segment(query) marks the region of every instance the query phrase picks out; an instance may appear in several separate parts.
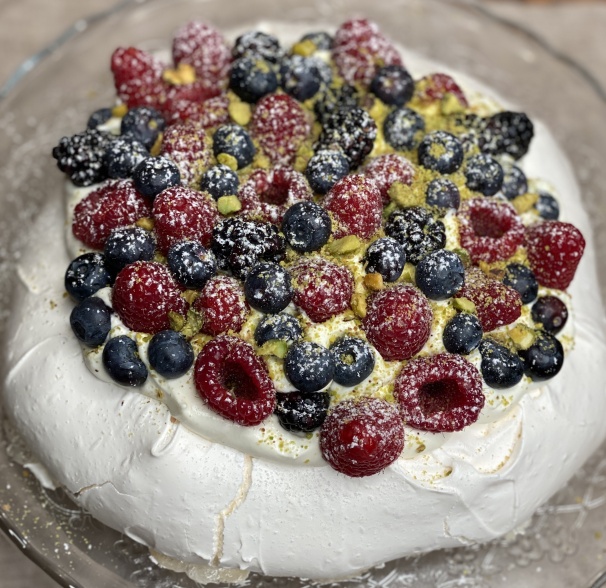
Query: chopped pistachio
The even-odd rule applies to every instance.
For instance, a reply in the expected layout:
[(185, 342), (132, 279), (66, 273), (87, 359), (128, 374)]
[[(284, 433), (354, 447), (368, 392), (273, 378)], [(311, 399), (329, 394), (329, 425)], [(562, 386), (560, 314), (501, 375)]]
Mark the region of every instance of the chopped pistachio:
[(264, 343), (257, 351), (259, 355), (264, 356), (275, 356), (282, 359), (286, 356), (288, 350), (288, 346), (285, 341), (274, 339), (276, 340), (270, 340)]
[(459, 100), (453, 93), (447, 92), (442, 99), (441, 104), (441, 110), (442, 114), (447, 115), (455, 114), (463, 112), (465, 109), (463, 104)]
[(380, 290), (384, 287), (383, 278), (380, 273), (369, 273), (364, 276), (364, 284), (368, 289), (372, 291), (376, 291)]
[(534, 342), (536, 338), (534, 330), (523, 324), (518, 324), (509, 331), (509, 335), (517, 349), (522, 350), (528, 349)]
[(150, 154), (154, 157), (158, 156), (160, 153), (162, 145), (163, 137), (163, 133), (159, 133), (156, 139), (156, 140), (150, 150)]
[(366, 316), (367, 312), (367, 308), (366, 295), (359, 293), (355, 293), (352, 297), (351, 304), (353, 310), (357, 317), (362, 318)]
[(185, 299), (190, 305), (196, 300), (199, 295), (199, 291), (195, 290), (188, 289), (181, 293), (181, 297)]
[(361, 240), (355, 235), (347, 235), (328, 244), (327, 249), (329, 252), (335, 255), (344, 255), (358, 251), (361, 246)]
[(190, 338), (196, 335), (201, 329), (203, 325), (204, 318), (202, 313), (191, 308), (187, 311), (187, 318), (183, 326), (180, 330), (182, 334), (186, 337)]
[(184, 85), (191, 84), (196, 81), (196, 74), (194, 66), (184, 63), (180, 63), (176, 69), (165, 69), (162, 74), (162, 77), (164, 81), (172, 85)]
[(154, 219), (150, 217), (142, 217), (135, 222), (135, 225), (143, 229), (148, 231), (152, 231), (154, 227)]
[(522, 214), (532, 209), (538, 200), (539, 194), (527, 193), (516, 197), (511, 202), (511, 203), (519, 214)]
[(459, 298), (453, 298), (453, 304), (454, 308), (463, 312), (473, 314), (477, 311), (474, 302), (467, 298), (461, 297)]
[(240, 211), (242, 207), (241, 203), (236, 195), (229, 195), (220, 197), (217, 202), (217, 207), (219, 211), (222, 215), (228, 215), (232, 213)]
[(252, 114), (250, 105), (248, 103), (239, 101), (231, 101), (228, 107), (228, 111), (231, 118), (235, 123), (242, 126), (246, 126), (250, 122)]
[(186, 320), (184, 316), (178, 313), (173, 311), (168, 311), (168, 315), (170, 327), (173, 330), (180, 332), (185, 325)]
[(388, 191), (389, 197), (398, 205), (402, 207), (423, 206), (425, 203), (425, 196), (419, 191), (414, 191), (411, 187), (397, 181), (390, 186)]
[(113, 117), (122, 118), (128, 112), (128, 108), (126, 104), (120, 104), (112, 108), (112, 115)]
[(315, 52), (317, 48), (316, 44), (312, 40), (308, 39), (299, 42), (295, 44), (292, 48), (292, 53), (298, 55), (305, 57), (311, 56)]
[(222, 164), (227, 166), (234, 171), (238, 171), (238, 165), (237, 161), (235, 157), (229, 154), (225, 153), (221, 153), (217, 155), (217, 160), (219, 164)]

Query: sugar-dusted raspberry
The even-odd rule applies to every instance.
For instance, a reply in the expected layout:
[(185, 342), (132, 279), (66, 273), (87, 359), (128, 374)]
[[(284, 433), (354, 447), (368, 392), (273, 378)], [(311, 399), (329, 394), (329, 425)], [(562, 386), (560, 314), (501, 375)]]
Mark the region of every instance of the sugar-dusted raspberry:
[(192, 119), (197, 120), (205, 102), (221, 95), (221, 88), (217, 87), (208, 87), (203, 81), (196, 81), (190, 84), (170, 86), (167, 87), (164, 101), (158, 107), (164, 118), (168, 124), (185, 120)]
[(335, 470), (352, 477), (360, 477), (373, 475), (385, 469), (399, 457), (404, 447), (404, 427), (397, 407), (382, 399), (367, 397), (362, 397), (356, 400), (347, 400), (338, 404), (329, 414), (321, 428), (320, 437), (320, 448), (323, 456)]
[(264, 364), (249, 344), (235, 337), (229, 336), (221, 336), (206, 344), (198, 356), (195, 365), (194, 379), (196, 388), (202, 399), (213, 410), (225, 418), (244, 426), (251, 426), (259, 424), (274, 411), (276, 400), (275, 389)]
[(323, 322), (349, 308), (351, 297), (353, 293), (353, 278), (350, 271), (346, 267), (338, 265), (323, 258), (317, 257), (301, 257), (289, 268), (295, 293), (293, 299), (296, 305), (305, 311), (311, 320), (318, 323)]
[(189, 120), (197, 122), (205, 129), (211, 129), (227, 123), (230, 119), (228, 110), (229, 100), (225, 94), (222, 94), (200, 101), (182, 97), (181, 95), (169, 97), (162, 107), (162, 112), (168, 124), (182, 122)]
[(338, 181), (328, 193), (323, 202), (324, 208), (330, 212), (337, 222), (334, 231), (334, 235), (336, 239), (352, 234), (364, 239), (368, 239), (374, 235), (381, 225), (382, 215), (382, 197), (378, 186), (373, 180), (363, 175), (350, 175)]
[(468, 107), (468, 102), (463, 91), (451, 76), (443, 73), (433, 73), (422, 78), (416, 83), (415, 92), (415, 97), (419, 99), (422, 103), (430, 103), (436, 101), (440, 101), (448, 94), (454, 95), (463, 106)]
[(546, 221), (533, 225), (526, 230), (526, 248), (531, 267), (539, 283), (546, 287), (561, 289), (566, 289), (572, 281), (585, 248), (585, 239), (578, 229), (572, 224), (553, 220), (555, 221)]
[(414, 177), (415, 170), (411, 162), (404, 157), (397, 154), (394, 153), (380, 156), (371, 160), (366, 166), (363, 173), (375, 181), (380, 191), (382, 199), (383, 205), (387, 205), (390, 201), (388, 191), (392, 184), (397, 181), (405, 185), (410, 185)]
[(305, 177), (300, 173), (288, 167), (277, 167), (270, 170), (257, 170), (250, 175), (247, 181), (243, 183), (238, 192), (238, 196), (242, 206), (242, 214), (251, 218), (257, 218), (264, 221), (280, 224), (287, 209), (297, 202), (312, 200), (313, 194)]
[(375, 347), (384, 359), (389, 361), (409, 359), (421, 350), (430, 336), (433, 314), (427, 298), (416, 288), (408, 285), (398, 285), (392, 288), (382, 290), (371, 295), (367, 301), (367, 313), (363, 321), (362, 325), (368, 339)]
[(400, 406), (401, 413), (405, 423), (413, 428), (435, 432), (459, 431), (476, 421), (484, 405), (485, 399), (482, 390), (482, 378), (476, 367), (460, 355), (443, 353), (433, 356), (413, 359), (405, 365), (395, 380), (394, 395)]
[(185, 316), (189, 305), (181, 295), (182, 289), (172, 276), (167, 266), (156, 262), (141, 261), (127, 266), (121, 270), (116, 279), (112, 293), (112, 306), (126, 326), (135, 331), (150, 333), (156, 333), (170, 328), (169, 313), (173, 312)]
[(178, 241), (185, 240), (198, 241), (207, 248), (210, 244), (212, 231), (219, 217), (214, 200), (206, 194), (180, 186), (175, 186), (161, 192), (154, 201), (153, 212), (158, 248), (163, 254), (167, 253), (169, 248)]
[(237, 332), (241, 329), (249, 313), (250, 309), (245, 297), (244, 291), (240, 283), (234, 278), (223, 275), (212, 277), (206, 284), (193, 304), (193, 308), (202, 314), (203, 320), (202, 332), (214, 336), (230, 331)]
[(459, 222), (459, 230), (461, 246), (467, 250), (473, 262), (485, 261), (489, 263), (507, 259), (514, 254), (518, 246), (522, 245), (524, 238), (524, 227), (520, 218), (511, 204), (496, 200), (485, 198), (475, 198), (462, 203), (457, 215)]
[(151, 207), (148, 201), (135, 190), (132, 180), (113, 180), (96, 189), (79, 202), (75, 208), (72, 226), (72, 231), (75, 237), (93, 249), (102, 249), (112, 229), (131, 225), (139, 219), (150, 215)]
[(263, 150), (273, 163), (287, 165), (292, 163), (299, 147), (309, 135), (311, 128), (307, 117), (303, 109), (297, 101), (287, 94), (270, 94), (260, 99), (254, 110), (250, 128), (253, 135), (259, 142)]
[(466, 269), (464, 286), (456, 293), (455, 298), (467, 298), (475, 304), (476, 312), (485, 333), (502, 326), (511, 324), (521, 316), (522, 301), (520, 295), (516, 290), (499, 281), (486, 276), (477, 266)]

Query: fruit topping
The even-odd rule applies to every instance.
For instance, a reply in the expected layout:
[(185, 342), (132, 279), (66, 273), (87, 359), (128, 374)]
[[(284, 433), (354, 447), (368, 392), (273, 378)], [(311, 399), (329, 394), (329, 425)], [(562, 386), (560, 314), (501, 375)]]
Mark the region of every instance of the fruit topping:
[(330, 394), (321, 392), (309, 393), (294, 392), (284, 393), (277, 392), (276, 397), (276, 405), (275, 412), (282, 427), (288, 431), (301, 432), (312, 432), (321, 426), (325, 421), (330, 403)]
[(424, 137), (418, 147), (418, 153), (419, 163), (424, 167), (430, 170), (436, 171), (442, 174), (451, 174), (455, 172), (460, 168), (463, 161), (464, 153), (462, 144), (455, 136), (442, 130), (431, 132)]
[(532, 271), (527, 267), (518, 263), (509, 263), (505, 269), (505, 274), (503, 278), (503, 283), (507, 286), (511, 287), (519, 293), (523, 304), (528, 304), (536, 299), (538, 292), (538, 283)]
[(206, 192), (211, 195), (215, 201), (224, 196), (237, 194), (239, 186), (239, 179), (237, 173), (225, 165), (219, 164), (210, 168), (202, 174), (200, 181), (200, 190)]
[(335, 362), (333, 356), (329, 350), (316, 343), (305, 341), (296, 341), (290, 347), (284, 361), (284, 370), (287, 378), (297, 390), (306, 393), (319, 391), (326, 387), (333, 379), (335, 371)]
[(447, 352), (456, 354), (467, 355), (477, 348), (482, 340), (483, 332), (479, 319), (475, 315), (461, 312), (455, 315), (446, 325), (443, 332), (443, 343)]
[(246, 277), (244, 288), (246, 299), (252, 308), (267, 314), (276, 314), (283, 310), (291, 302), (294, 293), (289, 272), (279, 264), (268, 262), (256, 264)]
[(232, 52), (234, 59), (246, 56), (252, 56), (256, 58), (260, 58), (274, 64), (280, 62), (284, 55), (284, 52), (279, 41), (275, 36), (259, 31), (248, 31), (237, 38), (234, 45)]
[(235, 160), (238, 169), (245, 167), (251, 163), (255, 154), (255, 148), (249, 133), (243, 128), (234, 124), (220, 126), (213, 135), (213, 152), (221, 164), (220, 157), (223, 154), (229, 156)]
[(503, 167), (504, 175), (501, 190), (503, 194), (510, 200), (515, 198), (528, 192), (528, 185), (526, 175), (518, 166), (512, 165)]
[(383, 131), (385, 139), (390, 146), (397, 150), (412, 150), (418, 147), (424, 136), (425, 130), (425, 122), (421, 115), (410, 109), (402, 107), (394, 110), (386, 117), (383, 127)]
[(463, 285), (464, 281), (465, 269), (460, 257), (455, 253), (451, 251), (441, 249), (426, 255), (417, 265), (415, 276), (415, 280), (418, 287), (430, 300), (445, 300), (453, 296)]
[(331, 345), (330, 350), (333, 356), (335, 365), (334, 380), (337, 384), (348, 387), (356, 386), (370, 376), (375, 366), (375, 358), (371, 347), (362, 339), (350, 336), (344, 336)]
[(404, 185), (411, 185), (415, 174), (414, 168), (410, 161), (398, 154), (388, 154), (377, 157), (371, 160), (364, 170), (364, 174), (375, 181), (380, 191), (382, 200), (384, 206), (390, 203), (389, 190), (394, 182), (398, 182)]
[(501, 188), (503, 184), (504, 173), (502, 167), (497, 160), (490, 156), (482, 153), (471, 157), (467, 161), (464, 170), (467, 186), (470, 189), (481, 193), (485, 196), (491, 196), (497, 193)]
[(113, 279), (126, 266), (137, 261), (151, 261), (154, 256), (156, 244), (153, 236), (150, 232), (138, 227), (128, 227), (124, 228), (113, 229), (105, 243), (104, 250), (105, 264)]
[(92, 348), (97, 347), (105, 342), (111, 328), (111, 309), (98, 297), (92, 296), (81, 301), (78, 305), (74, 307), (70, 315), (70, 324), (73, 332), (78, 339), (85, 345)]
[(87, 129), (96, 129), (100, 126), (106, 123), (112, 116), (112, 109), (106, 107), (97, 110), (92, 113), (89, 118), (87, 122)]
[(545, 220), (558, 220), (560, 211), (558, 202), (554, 196), (545, 192), (540, 192), (538, 200), (535, 204), (535, 208), (541, 218)]
[(348, 84), (344, 84), (338, 88), (330, 87), (324, 90), (314, 104), (314, 112), (319, 122), (324, 126), (332, 114), (339, 110), (353, 108), (359, 106), (359, 102), (361, 97), (356, 87)]
[(339, 150), (318, 150), (311, 158), (308, 162), (305, 172), (306, 177), (313, 191), (319, 194), (326, 194), (334, 185), (339, 180), (348, 175), (349, 171), (349, 164), (343, 153)]
[(177, 378), (186, 374), (193, 363), (194, 359), (194, 353), (191, 345), (183, 335), (172, 330), (166, 330), (157, 333), (153, 336), (149, 344), (147, 352), (150, 365), (157, 372), (162, 376), (168, 379)]
[(307, 201), (297, 203), (290, 207), (284, 215), (281, 227), (284, 235), (289, 246), (297, 252), (311, 252), (319, 249), (327, 243), (332, 231), (332, 225), (330, 217), (326, 210), (313, 202)]
[(256, 327), (254, 335), (255, 342), (260, 346), (269, 341), (274, 340), (289, 342), (295, 342), (303, 336), (303, 330), (297, 318), (289, 314), (281, 313), (283, 314), (268, 315), (264, 316)]
[(426, 204), (430, 207), (437, 207), (441, 209), (452, 209), (457, 210), (460, 205), (460, 193), (458, 187), (452, 181), (445, 178), (438, 178), (429, 182), (426, 189)]
[(309, 42), (313, 44), (315, 50), (319, 50), (323, 51), (332, 49), (333, 44), (333, 39), (330, 34), (324, 31), (318, 31), (314, 32), (308, 33), (301, 38), (301, 42)]
[(274, 67), (270, 63), (257, 56), (249, 55), (238, 59), (233, 63), (230, 74), (229, 88), (243, 101), (249, 103), (255, 103), (265, 96), (272, 94), (278, 89), (278, 78)]
[(71, 261), (66, 271), (64, 281), (65, 288), (70, 296), (77, 301), (81, 301), (94, 294), (100, 289), (110, 285), (111, 281), (111, 275), (105, 264), (105, 257), (99, 253), (86, 253)]
[(364, 259), (366, 263), (366, 274), (379, 273), (385, 282), (394, 282), (401, 276), (406, 260), (406, 254), (403, 246), (397, 241), (390, 237), (385, 237), (374, 241), (367, 249)]
[(481, 342), (479, 347), (482, 358), (481, 363), (481, 371), (486, 384), (496, 389), (503, 389), (512, 387), (519, 383), (524, 374), (524, 366), (520, 357), (505, 347), (489, 339), (486, 339)]
[(539, 324), (544, 330), (554, 335), (561, 331), (564, 327), (568, 319), (568, 310), (564, 302), (555, 296), (549, 295), (539, 297), (535, 304), (531, 307), (531, 315), (534, 322)]
[(107, 169), (107, 174), (109, 178), (118, 179), (131, 177), (137, 165), (150, 156), (149, 152), (142, 143), (133, 138), (128, 136), (119, 137), (110, 143), (105, 152), (105, 159), (104, 163)]
[(468, 106), (468, 102), (463, 91), (451, 76), (443, 73), (433, 73), (422, 78), (417, 82), (415, 90), (415, 96), (421, 103), (426, 104), (444, 100), (449, 94), (454, 96), (462, 106)]
[(191, 289), (201, 289), (217, 271), (217, 264), (213, 253), (205, 248), (202, 244), (196, 241), (180, 241), (173, 244), (169, 249), (167, 255), (167, 260), (168, 266), (176, 281), (184, 287)]
[(383, 103), (396, 106), (402, 106), (411, 100), (414, 92), (414, 82), (412, 77), (408, 71), (401, 65), (388, 65), (378, 70), (371, 82), (370, 87), (370, 91), (376, 95)]
[(153, 200), (160, 192), (174, 186), (179, 186), (181, 182), (180, 172), (178, 166), (171, 160), (165, 157), (150, 157), (140, 162), (133, 171), (133, 180), (136, 190), (141, 194)]
[(551, 333), (544, 331), (537, 331), (534, 343), (526, 349), (518, 352), (523, 361), (524, 369), (524, 373), (534, 381), (544, 381), (553, 377), (558, 374), (563, 365), (564, 359), (564, 353), (561, 342)]
[(300, 102), (304, 102), (316, 95), (324, 83), (330, 83), (332, 76), (331, 68), (326, 63), (319, 59), (314, 57), (306, 57), (296, 54), (282, 60), (279, 72), (280, 81), (280, 85), (285, 92)]
[(153, 108), (144, 106), (130, 109), (124, 116), (121, 121), (121, 135), (127, 137), (131, 137), (145, 146), (149, 150), (153, 147), (165, 127), (165, 121), (161, 114)]
[(482, 152), (492, 155), (499, 155), (506, 154), (517, 160), (527, 153), (529, 146), (534, 134), (533, 124), (525, 113), (502, 111), (482, 120), (481, 131), (478, 138), (479, 146)]
[(102, 357), (103, 364), (107, 372), (113, 380), (119, 384), (136, 387), (144, 384), (148, 375), (148, 370), (144, 363), (139, 356), (137, 345), (134, 340), (124, 334), (110, 339), (104, 347)]

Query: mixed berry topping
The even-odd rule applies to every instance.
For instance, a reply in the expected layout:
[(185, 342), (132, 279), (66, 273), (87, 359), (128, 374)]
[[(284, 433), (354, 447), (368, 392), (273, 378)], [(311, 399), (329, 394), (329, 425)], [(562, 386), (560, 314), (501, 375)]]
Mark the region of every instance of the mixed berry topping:
[(427, 185), (425, 201), (428, 207), (436, 207), (440, 209), (452, 209), (457, 210), (460, 205), (460, 192), (455, 183), (446, 178), (438, 178), (433, 180)]
[(463, 286), (464, 282), (465, 269), (460, 257), (456, 253), (441, 249), (427, 255), (418, 263), (416, 270), (415, 279), (418, 288), (431, 300), (445, 300), (453, 296)]
[(113, 229), (105, 243), (104, 250), (105, 265), (113, 279), (125, 267), (137, 261), (151, 261), (154, 257), (156, 245), (153, 235), (149, 232), (139, 227), (127, 227), (125, 228)]
[(255, 103), (263, 97), (276, 91), (278, 87), (278, 77), (274, 67), (268, 62), (257, 56), (251, 55), (245, 55), (234, 62), (231, 68), (230, 75), (229, 88), (243, 101), (249, 103)]
[(111, 328), (111, 309), (98, 297), (92, 296), (81, 301), (72, 311), (70, 315), (70, 325), (75, 336), (85, 345), (92, 348), (102, 345), (106, 340)]
[(453, 135), (447, 132), (439, 130), (427, 134), (420, 143), (418, 149), (418, 155), (419, 163), (424, 167), (430, 170), (436, 171), (442, 174), (452, 174), (458, 170), (463, 162), (464, 152), (461, 142)]
[(411, 150), (417, 148), (424, 136), (425, 128), (425, 122), (422, 116), (415, 111), (408, 108), (396, 108), (387, 116), (384, 122), (383, 131), (387, 143), (395, 150)]
[(483, 333), (482, 327), (480, 321), (475, 315), (462, 312), (455, 315), (446, 325), (443, 332), (443, 343), (445, 348), (449, 353), (467, 355), (477, 348), (482, 339)]
[(371, 347), (362, 339), (356, 337), (346, 336), (336, 341), (330, 348), (335, 363), (334, 381), (343, 386), (350, 387), (355, 386), (365, 380), (373, 371), (375, 364), (375, 358)]
[(114, 179), (127, 178), (132, 177), (133, 172), (137, 165), (150, 156), (148, 149), (140, 142), (131, 137), (126, 136), (119, 137), (110, 143), (105, 152), (105, 165), (107, 169), (107, 176)]
[(536, 299), (538, 292), (539, 285), (532, 271), (526, 266), (522, 264), (514, 262), (506, 266), (504, 276), (502, 281), (506, 285), (516, 290), (520, 295), (523, 305), (528, 304)]
[(217, 264), (213, 253), (207, 249), (200, 243), (196, 241), (179, 241), (170, 247), (167, 254), (167, 264), (173, 276), (177, 282), (186, 288), (193, 289), (202, 289), (209, 279), (215, 275), (217, 271)]
[(110, 338), (103, 349), (102, 358), (103, 364), (110, 377), (117, 383), (126, 386), (140, 386), (144, 384), (148, 376), (148, 372), (147, 368), (139, 355), (137, 345), (133, 339), (125, 335)]
[(404, 247), (397, 241), (391, 237), (379, 238), (371, 244), (368, 248), (365, 255), (366, 269), (366, 273), (379, 273), (384, 281), (389, 282), (396, 282), (401, 275), (405, 265), (406, 259), (406, 253)]
[(231, 124), (221, 126), (216, 130), (213, 136), (213, 151), (215, 156), (220, 162), (220, 156), (225, 155), (229, 156), (235, 160), (238, 169), (242, 168), (248, 165), (252, 162), (256, 150), (250, 135), (245, 129), (237, 125)]
[(534, 128), (533, 124), (526, 114), (517, 112), (503, 111), (490, 116), (482, 121), (478, 145), (481, 151), (490, 155), (508, 155), (517, 160), (526, 154), (534, 134)]
[(284, 360), (284, 371), (291, 384), (298, 390), (305, 393), (320, 391), (330, 384), (334, 377), (335, 371), (335, 359), (329, 350), (319, 344), (307, 341), (297, 341), (291, 345)]
[(85, 253), (74, 259), (69, 265), (66, 271), (64, 282), (65, 288), (69, 295), (76, 301), (82, 301), (96, 293), (99, 290), (110, 285), (112, 278), (110, 272), (106, 266), (104, 254), (96, 253)]
[(276, 405), (275, 412), (282, 427), (289, 431), (302, 432), (306, 433), (311, 432), (319, 428), (325, 421), (330, 403), (330, 396), (328, 393), (318, 392), (306, 393), (298, 392), (282, 393), (278, 392), (276, 395)]
[(370, 91), (373, 93), (383, 102), (390, 105), (401, 106), (409, 102), (413, 95), (414, 91), (414, 80), (408, 71), (402, 65), (387, 65), (379, 70), (373, 79), (370, 85)]
[(562, 369), (564, 358), (564, 353), (562, 345), (558, 339), (551, 333), (544, 331), (537, 331), (534, 343), (526, 349), (518, 351), (524, 366), (524, 373), (534, 381), (543, 381), (554, 377)]
[(369, 164), (365, 167), (364, 174), (375, 181), (380, 191), (384, 206), (390, 203), (389, 190), (394, 183), (398, 182), (403, 185), (411, 185), (415, 173), (414, 168), (410, 161), (398, 154), (387, 154), (372, 159)]
[(293, 291), (290, 273), (279, 264), (268, 262), (256, 264), (246, 277), (244, 288), (246, 299), (251, 307), (266, 314), (276, 314), (286, 308), (293, 298)]
[(268, 314), (262, 318), (255, 329), (254, 338), (257, 345), (261, 346), (269, 341), (274, 340), (289, 342), (294, 342), (303, 337), (303, 330), (298, 319), (292, 315), (284, 313), (279, 314)]
[(486, 196), (492, 196), (500, 190), (503, 184), (504, 174), (503, 169), (496, 159), (486, 154), (479, 154), (469, 158), (464, 171), (467, 182), (467, 187), (471, 190), (479, 192)]
[(558, 297), (552, 295), (540, 296), (531, 309), (531, 315), (534, 322), (548, 332), (555, 335), (563, 329), (567, 322), (569, 313), (566, 304)]
[(168, 379), (177, 378), (186, 374), (192, 365), (194, 360), (194, 353), (191, 345), (187, 339), (181, 334), (172, 330), (165, 330), (157, 333), (153, 336), (149, 344), (147, 352), (149, 361), (151, 367), (162, 376)]
[(282, 222), (281, 229), (289, 246), (297, 252), (311, 252), (319, 249), (327, 243), (332, 231), (332, 223), (328, 212), (316, 203), (309, 201), (295, 203), (285, 212)]
[(179, 167), (171, 160), (165, 157), (145, 158), (139, 163), (133, 171), (133, 180), (136, 190), (141, 194), (153, 200), (160, 193), (168, 188), (175, 186), (179, 186), (181, 182), (181, 177)]
[(305, 172), (306, 177), (313, 191), (318, 194), (326, 194), (334, 185), (338, 181), (348, 175), (349, 171), (349, 162), (341, 150), (318, 150), (311, 158), (308, 162)]
[(218, 164), (210, 168), (202, 174), (200, 181), (200, 187), (201, 191), (206, 192), (212, 196), (215, 201), (224, 196), (236, 195), (239, 187), (239, 178), (236, 172), (226, 165)]
[(485, 339), (481, 341), (479, 349), (482, 357), (481, 366), (482, 377), (487, 384), (493, 388), (498, 389), (504, 389), (512, 387), (519, 383), (524, 374), (524, 366), (522, 361), (516, 353), (490, 339)]

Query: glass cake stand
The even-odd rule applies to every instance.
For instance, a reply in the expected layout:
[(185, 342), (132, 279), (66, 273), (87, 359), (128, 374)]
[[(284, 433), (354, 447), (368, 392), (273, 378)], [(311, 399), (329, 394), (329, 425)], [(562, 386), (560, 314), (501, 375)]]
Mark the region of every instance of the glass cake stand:
[[(465, 1), (414, 0), (356, 1), (250, 0), (152, 0), (145, 2), (125, 1), (116, 9), (89, 21), (84, 31), (73, 31), (66, 42), (54, 45), (45, 58), (7, 93), (0, 105), (0, 129), (4, 138), (0, 145), (0, 176), (2, 211), (0, 222), (0, 304), (2, 325), (9, 310), (11, 273), (24, 241), (24, 231), (46, 198), (61, 198), (64, 183), (49, 154), (58, 137), (82, 130), (91, 110), (113, 103), (113, 87), (108, 65), (111, 53), (117, 45), (143, 45), (151, 48), (166, 44), (173, 30), (190, 18), (208, 19), (222, 30), (256, 24), (260, 19), (308, 24), (312, 29), (336, 25), (353, 14), (363, 14), (378, 22), (390, 37), (417, 52), (477, 78), (523, 109), (547, 122), (572, 161), (595, 229), (598, 250), (606, 249), (606, 208), (599, 199), (606, 183), (606, 102), (603, 92), (570, 60), (549, 50), (528, 33), (491, 16), (486, 9)], [(606, 518), (606, 445), (580, 470), (574, 479), (534, 516), (524, 533), (480, 546), (443, 551), (411, 559), (397, 560), (339, 585), (353, 588), (365, 586), (432, 588), (460, 587), (493, 588), (508, 586), (588, 586), (606, 563), (606, 537), (602, 535)], [(18, 451), (7, 434), (0, 444), (0, 526), (22, 551), (63, 586), (77, 588), (121, 587), (190, 588), (198, 585), (183, 575), (160, 569), (151, 562), (146, 549), (106, 527), (75, 507), (61, 491), (43, 491), (34, 477), (8, 457)], [(301, 587), (310, 585), (303, 580), (267, 578), (251, 575), (246, 584), (253, 587)], [(601, 286), (606, 293), (606, 262), (601, 258)], [(595, 588), (606, 584), (597, 579)]]

